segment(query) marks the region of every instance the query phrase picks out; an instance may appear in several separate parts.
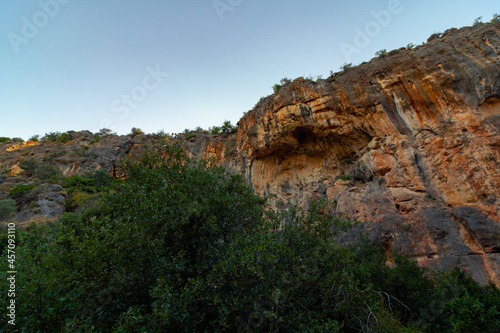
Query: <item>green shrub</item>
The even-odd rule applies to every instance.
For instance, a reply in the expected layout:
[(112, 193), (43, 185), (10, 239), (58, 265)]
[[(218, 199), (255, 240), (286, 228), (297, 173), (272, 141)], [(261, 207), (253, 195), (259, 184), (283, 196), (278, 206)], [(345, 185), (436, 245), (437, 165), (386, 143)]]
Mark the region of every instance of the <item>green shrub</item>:
[(377, 56), (380, 57), (387, 55), (387, 51), (386, 49), (382, 49), (378, 51), (374, 54)]
[(220, 134), (221, 132), (221, 127), (219, 126), (214, 126), (209, 128), (210, 133), (215, 134)]
[(28, 177), (32, 177), (36, 172), (38, 168), (38, 162), (33, 158), (27, 158), (19, 163), (19, 167), (24, 170), (25, 175)]
[(131, 130), (131, 133), (130, 134), (134, 136), (135, 135), (145, 134), (144, 133), (140, 128), (135, 128), (134, 126)]
[(1, 171), (0, 174), (9, 174), (11, 170), (12, 169), (5, 169)]
[(472, 27), (473, 25), (473, 27), (477, 26), (482, 23), (482, 16), (479, 17), (474, 20)]
[(351, 179), (350, 175), (346, 174), (342, 174), (340, 177), (341, 180), (349, 180)]
[(59, 137), (56, 141), (56, 143), (66, 143), (72, 140), (72, 135), (68, 132), (64, 132), (66, 133), (61, 133)]
[(11, 138), (5, 137), (0, 137), (0, 143), (4, 143), (8, 141), (11, 141)]
[(221, 127), (221, 132), (225, 134), (231, 134), (236, 133), (238, 128), (237, 126), (232, 124), (229, 120), (225, 120), (222, 126)]
[(109, 174), (107, 170), (103, 169), (101, 169), (92, 173), (90, 176), (94, 183), (95, 188), (99, 191), (103, 191), (110, 188), (115, 181), (115, 179)]
[(45, 134), (40, 140), (44, 142), (51, 142), (59, 144), (60, 143), (66, 143), (72, 140), (72, 137), (71, 132), (75, 132), (73, 131), (69, 131), (64, 133), (56, 132), (50, 132)]
[(490, 22), (495, 24), (499, 24), (500, 22), (500, 15), (495, 13), (494, 15), (493, 13), (493, 17)]
[(15, 200), (11, 199), (3, 199), (1, 200), (0, 201), (0, 220), (6, 220), (10, 218), (17, 210), (16, 204)]
[(231, 121), (227, 120), (225, 120), (221, 126), (214, 126), (209, 128), (209, 132), (211, 132), (213, 134), (231, 134), (236, 133), (238, 128), (237, 126), (232, 124)]
[(36, 142), (39, 141), (40, 135), (34, 135), (32, 136), (27, 140), (32, 141)]
[(15, 196), (17, 195), (22, 196), (26, 194), (36, 187), (38, 185), (29, 185), (19, 184), (10, 190), (9, 193), (10, 196)]
[(355, 67), (353, 65), (352, 63), (345, 63), (339, 68), (344, 72), (345, 72)]
[(159, 130), (158, 132), (153, 134), (153, 137), (156, 139), (162, 140), (171, 137), (170, 135), (163, 130)]
[(29, 209), (34, 209), (38, 207), (40, 207), (40, 205), (36, 202), (38, 201), (33, 200), (35, 201), (31, 201), (29, 205)]
[(63, 179), (62, 186), (67, 189), (67, 193), (70, 195), (76, 190), (85, 191), (91, 193), (96, 193), (97, 191), (94, 180), (93, 178), (86, 176), (72, 175), (71, 177)]
[(61, 174), (60, 170), (56, 167), (52, 165), (43, 165), (38, 167), (35, 173), (35, 175), (38, 179), (43, 180), (49, 180), (51, 179), (56, 181)]
[(410, 50), (416, 47), (416, 45), (412, 43), (408, 43), (410, 44), (407, 44), (406, 49), (409, 50)]

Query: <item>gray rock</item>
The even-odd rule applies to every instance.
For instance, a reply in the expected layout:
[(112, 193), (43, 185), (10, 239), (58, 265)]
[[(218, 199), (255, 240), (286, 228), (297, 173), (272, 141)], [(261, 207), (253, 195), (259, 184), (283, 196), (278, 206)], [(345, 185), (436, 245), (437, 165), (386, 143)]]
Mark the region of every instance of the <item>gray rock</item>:
[(484, 249), (487, 252), (500, 252), (500, 224), (492, 219), (489, 219), (480, 211), (471, 207), (463, 206), (461, 207), (457, 207), (453, 209), (453, 214), (467, 229), (473, 233), (479, 243)]
[(61, 205), (56, 202), (47, 200), (45, 199), (41, 199), (43, 200), (38, 200), (37, 202), (40, 206), (40, 215), (46, 218), (49, 218), (58, 216), (64, 213), (64, 206)]
[(45, 200), (57, 202), (63, 202), (66, 198), (62, 195), (56, 192), (47, 192), (39, 195), (38, 196), (38, 200)]
[(56, 192), (63, 191), (63, 187), (60, 185), (56, 184), (52, 184), (47, 186), (47, 190), (50, 191)]

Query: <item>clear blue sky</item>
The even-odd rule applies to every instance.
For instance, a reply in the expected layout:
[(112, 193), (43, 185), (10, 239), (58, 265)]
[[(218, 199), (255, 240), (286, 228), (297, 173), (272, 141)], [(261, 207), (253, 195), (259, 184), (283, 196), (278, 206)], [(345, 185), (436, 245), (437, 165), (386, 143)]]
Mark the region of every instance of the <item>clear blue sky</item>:
[(17, 1), (11, 0), (0, 3), (0, 136), (27, 138), (31, 135), (57, 131), (109, 128), (121, 134), (128, 133), (133, 126), (148, 132), (155, 132), (162, 129), (169, 133), (221, 124), (226, 118), (234, 123), (262, 97), (272, 93), (272, 86), (284, 77), (329, 75), (330, 70), (337, 71), (342, 64), (369, 61), (379, 49), (391, 50), (411, 43), (420, 44), (433, 33), (472, 24), (475, 18), (482, 16), (484, 21), (489, 21), (494, 13), (500, 13), (500, 3), (496, 0), (473, 1), (385, 0), (342, 1), (246, 0), (28, 0)]

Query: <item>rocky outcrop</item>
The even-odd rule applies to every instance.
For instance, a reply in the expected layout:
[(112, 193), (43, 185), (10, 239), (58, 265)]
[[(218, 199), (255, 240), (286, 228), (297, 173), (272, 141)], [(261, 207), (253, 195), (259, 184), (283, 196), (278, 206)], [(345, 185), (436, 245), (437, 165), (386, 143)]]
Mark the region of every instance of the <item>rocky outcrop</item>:
[(307, 205), (308, 197), (325, 196), (332, 200), (337, 213), (371, 223), (370, 236), (384, 242), (388, 248), (397, 248), (415, 257), (421, 264), (442, 269), (459, 266), (469, 271), (482, 284), (490, 280), (500, 284), (500, 105), (500, 28), (492, 24), (484, 24), (473, 28), (452, 29), (423, 45), (410, 50), (400, 49), (324, 80), (312, 81), (299, 78), (281, 88), (279, 93), (264, 98), (239, 121), (237, 136), (198, 139), (188, 145), (188, 152), (197, 157), (210, 158), (247, 178), (256, 191), (264, 195), (275, 194), (270, 200), (275, 207), (283, 208), (290, 204)]

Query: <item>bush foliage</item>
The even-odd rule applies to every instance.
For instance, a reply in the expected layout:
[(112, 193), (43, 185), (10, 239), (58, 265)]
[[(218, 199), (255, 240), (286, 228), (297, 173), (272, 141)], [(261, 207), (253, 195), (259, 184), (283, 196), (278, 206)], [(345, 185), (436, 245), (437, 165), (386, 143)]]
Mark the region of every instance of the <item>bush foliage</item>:
[[(16, 330), (21, 331), (56, 332), (241, 332), (247, 331), (260, 332), (411, 332), (424, 331), (435, 332), (480, 330), (486, 332), (498, 332), (499, 316), (496, 306), (500, 300), (499, 290), (492, 286), (481, 287), (460, 272), (444, 275), (432, 275), (407, 257), (394, 255), (394, 268), (385, 265), (387, 258), (383, 250), (366, 243), (354, 246), (345, 246), (333, 240), (335, 234), (350, 227), (352, 221), (333, 215), (323, 200), (311, 201), (307, 211), (294, 207), (284, 211), (274, 211), (267, 208), (265, 199), (258, 197), (244, 184), (241, 176), (228, 174), (224, 169), (187, 159), (178, 147), (168, 146), (142, 155), (121, 165), (126, 177), (115, 189), (104, 194), (96, 205), (82, 212), (66, 214), (58, 223), (32, 227), (25, 232), (18, 231), (17, 260), (24, 270), (16, 278)], [(65, 186), (81, 193), (90, 192), (98, 183), (109, 184), (103, 173), (92, 178), (70, 177)], [(1, 259), (0, 279), (6, 284), (7, 260)], [(4, 292), (0, 304), (5, 309), (8, 301)]]
[(11, 199), (4, 199), (0, 200), (0, 221), (9, 219), (17, 210), (16, 204), (15, 200)]

